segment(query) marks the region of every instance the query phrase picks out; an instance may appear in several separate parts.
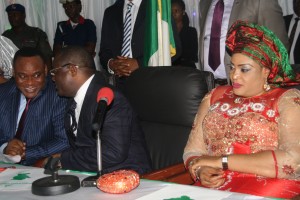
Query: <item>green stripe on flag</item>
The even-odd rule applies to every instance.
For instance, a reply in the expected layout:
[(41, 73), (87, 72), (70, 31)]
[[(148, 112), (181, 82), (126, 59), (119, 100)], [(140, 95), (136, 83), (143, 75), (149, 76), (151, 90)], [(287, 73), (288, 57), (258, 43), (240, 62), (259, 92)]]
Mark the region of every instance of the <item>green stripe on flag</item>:
[(147, 6), (146, 21), (145, 36), (144, 59), (144, 66), (162, 66), (171, 65), (171, 56), (174, 56), (176, 54), (175, 43), (173, 35), (171, 20), (171, 0), (149, 0)]

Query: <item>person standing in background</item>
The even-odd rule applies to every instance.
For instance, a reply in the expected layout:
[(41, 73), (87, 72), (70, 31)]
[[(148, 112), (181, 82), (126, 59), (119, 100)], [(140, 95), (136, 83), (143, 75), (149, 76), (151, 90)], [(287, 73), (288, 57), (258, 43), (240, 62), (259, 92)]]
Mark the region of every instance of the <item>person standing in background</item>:
[(210, 0), (212, 1), (200, 0), (199, 22), (200, 26), (199, 48), (200, 70), (211, 71), (215, 77), (215, 83), (218, 85), (224, 85), (229, 84), (229, 76), (230, 56), (225, 51), (225, 41), (227, 32), (230, 26), (237, 20), (243, 20), (265, 26), (275, 33), (287, 48), (289, 47), (288, 37), (285, 28), (285, 26), (281, 8), (278, 3), (278, 0), (222, 0)]
[(290, 56), (290, 64), (300, 64), (300, 40), (299, 36), (300, 30), (300, 26), (299, 22), (300, 16), (300, 0), (293, 0), (293, 4), (294, 14), (285, 16), (284, 17), (286, 25), (286, 29), (288, 33), (290, 45), (289, 58)]
[(81, 0), (60, 0), (60, 3), (62, 3), (66, 14), (69, 18), (67, 21), (58, 22), (57, 27), (55, 34), (53, 49), (54, 55), (57, 55), (63, 47), (70, 45), (78, 45), (84, 47), (94, 58), (95, 54), (95, 50), (97, 39), (96, 30), (96, 26), (92, 20), (83, 18), (80, 14), (82, 10), (82, 5)]
[(45, 59), (48, 70), (51, 69), (52, 63), (52, 51), (49, 43), (48, 38), (46, 33), (40, 29), (36, 27), (31, 27), (26, 24), (25, 20), (26, 16), (25, 7), (20, 4), (12, 4), (6, 7), (6, 11), (8, 16), (9, 22), (12, 28), (5, 31), (2, 35), (12, 40), (15, 45), (20, 49), (24, 47), (31, 47), (36, 48), (41, 51)]
[(179, 33), (180, 41), (181, 39), (182, 52), (181, 56), (174, 62), (173, 61), (172, 65), (186, 66), (196, 68), (195, 62), (198, 62), (198, 45), (197, 32), (195, 28), (189, 26), (189, 17), (188, 17), (186, 12), (185, 11), (185, 4), (183, 0), (172, 0), (172, 15), (174, 20), (176, 24), (177, 32)]
[[(110, 74), (115, 76), (115, 85), (124, 92), (124, 85), (128, 76), (140, 67), (144, 67), (144, 44), (146, 20), (146, 9), (149, 0), (117, 0), (114, 4), (106, 9), (104, 14), (102, 26), (100, 48), (99, 56), (102, 67)], [(176, 55), (172, 57), (172, 61), (176, 60), (181, 54), (181, 44), (176, 29), (173, 27), (173, 32), (176, 48)]]

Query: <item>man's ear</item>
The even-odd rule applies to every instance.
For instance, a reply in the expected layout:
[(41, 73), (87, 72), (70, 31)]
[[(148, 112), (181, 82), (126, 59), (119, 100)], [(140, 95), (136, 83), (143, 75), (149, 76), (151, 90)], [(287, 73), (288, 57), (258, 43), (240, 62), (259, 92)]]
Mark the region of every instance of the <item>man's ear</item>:
[(45, 74), (47, 77), (48, 71), (48, 66), (45, 64), (44, 63), (45, 67)]
[(72, 76), (76, 76), (78, 71), (78, 67), (74, 65), (70, 65), (69, 68), (69, 72), (70, 72)]

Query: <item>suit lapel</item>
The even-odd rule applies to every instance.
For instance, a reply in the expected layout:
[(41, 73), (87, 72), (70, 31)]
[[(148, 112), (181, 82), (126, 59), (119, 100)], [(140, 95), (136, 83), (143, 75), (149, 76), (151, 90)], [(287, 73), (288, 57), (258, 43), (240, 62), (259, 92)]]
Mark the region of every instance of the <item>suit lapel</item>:
[(14, 123), (12, 125), (11, 127), (13, 128), (12, 132), (14, 133), (16, 132), (18, 116), (20, 104), (20, 93), (16, 88), (16, 91), (13, 96), (12, 100), (12, 104), (10, 110), (11, 108), (11, 116), (10, 114), (11, 118), (10, 121)]
[(147, 2), (146, 0), (142, 0), (141, 4), (140, 5), (137, 17), (135, 23), (133, 32), (135, 32), (135, 30), (137, 30), (139, 26), (145, 22), (146, 14), (146, 10)]
[(229, 29), (233, 23), (237, 20), (241, 10), (242, 10), (241, 4), (240, 0), (235, 0), (233, 4), (232, 11), (230, 15), (230, 17), (228, 25), (228, 31)]
[(111, 19), (111, 23), (114, 24), (116, 29), (118, 29), (118, 32), (123, 32), (123, 9), (125, 1), (123, 0), (119, 1), (117, 1), (114, 6), (114, 9), (112, 10), (114, 14), (113, 13), (114, 17), (115, 18)]
[[(204, 43), (205, 29), (207, 16), (209, 9), (209, 8), (211, 5), (211, 1), (203, 0), (200, 1), (200, 7), (199, 12), (200, 18), (199, 23), (200, 27), (204, 27), (200, 29), (200, 34), (199, 39), (201, 42), (199, 43)], [(204, 51), (203, 49), (204, 45), (199, 45), (200, 51), (199, 56), (200, 60), (200, 67), (203, 71), (204, 70), (204, 66), (202, 65), (203, 63), (201, 61), (204, 61)]]

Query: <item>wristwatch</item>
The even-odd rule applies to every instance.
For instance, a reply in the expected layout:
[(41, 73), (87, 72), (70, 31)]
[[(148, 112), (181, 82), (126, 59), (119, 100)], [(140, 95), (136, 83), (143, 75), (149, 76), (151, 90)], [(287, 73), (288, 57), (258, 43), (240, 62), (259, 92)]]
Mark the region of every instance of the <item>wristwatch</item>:
[(227, 156), (223, 156), (222, 159), (222, 166), (223, 170), (227, 170), (228, 168), (228, 157)]

